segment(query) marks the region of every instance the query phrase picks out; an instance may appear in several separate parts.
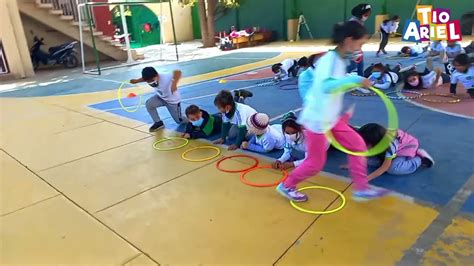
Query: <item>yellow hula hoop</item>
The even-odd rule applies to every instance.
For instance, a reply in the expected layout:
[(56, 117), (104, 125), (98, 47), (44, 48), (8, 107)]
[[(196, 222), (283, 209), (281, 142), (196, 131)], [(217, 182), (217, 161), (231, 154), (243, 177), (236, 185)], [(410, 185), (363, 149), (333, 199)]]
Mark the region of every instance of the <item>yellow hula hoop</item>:
[(136, 107), (132, 108), (127, 108), (129, 107), (124, 106), (121, 98), (121, 94), (122, 88), (127, 82), (123, 81), (125, 82), (122, 82), (117, 91), (117, 98), (120, 105), (122, 109), (126, 111), (127, 112), (131, 113), (135, 112), (141, 107), (142, 103), (142, 97), (143, 96), (139, 95), (139, 103)]
[[(153, 145), (153, 148), (160, 151), (169, 151), (179, 149), (185, 146), (189, 143), (189, 140), (185, 138), (177, 137), (167, 137), (156, 141)], [(180, 145), (174, 147), (168, 148), (159, 148), (157, 145), (166, 141), (170, 141), (171, 140), (180, 140), (184, 141), (184, 143)]]
[(298, 191), (302, 191), (310, 189), (321, 189), (330, 191), (336, 193), (341, 199), (342, 200), (341, 205), (334, 209), (325, 211), (321, 211), (309, 210), (301, 207), (297, 205), (294, 201), (290, 201), (291, 206), (300, 211), (305, 213), (312, 214), (329, 214), (337, 212), (344, 208), (346, 204), (346, 200), (344, 195), (339, 191), (328, 187), (320, 186), (307, 186), (309, 187), (305, 187), (298, 189)]
[[(221, 154), (221, 150), (219, 148), (212, 146), (200, 146), (189, 149), (183, 152), (181, 156), (183, 160), (189, 161), (192, 162), (202, 162), (207, 161), (213, 159), (217, 157)], [(205, 158), (197, 159), (191, 159), (187, 157), (186, 158), (186, 154), (190, 152), (199, 149), (212, 149), (216, 151), (216, 154), (213, 155)]]

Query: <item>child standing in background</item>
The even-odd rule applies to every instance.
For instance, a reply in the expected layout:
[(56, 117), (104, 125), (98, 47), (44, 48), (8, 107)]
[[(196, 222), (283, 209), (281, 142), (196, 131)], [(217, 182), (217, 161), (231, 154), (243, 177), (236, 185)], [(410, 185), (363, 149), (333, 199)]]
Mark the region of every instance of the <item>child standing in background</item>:
[[(386, 151), (376, 156), (370, 158), (368, 162), (373, 162), (373, 166), (380, 167), (368, 176), (368, 179), (371, 180), (381, 175), (386, 172), (393, 175), (405, 175), (414, 173), (420, 166), (423, 166), (429, 168), (434, 165), (434, 159), (424, 150), (419, 148), (419, 143), (417, 139), (409, 134), (401, 130), (397, 130), (395, 138), (390, 144)], [(358, 132), (364, 140), (368, 148), (373, 147), (383, 139), (388, 130), (379, 124), (371, 123), (363, 126), (358, 130)]]
[[(336, 24), (333, 31), (333, 42), (337, 47), (320, 58), (316, 67), (313, 84), (306, 97), (306, 101), (299, 122), (305, 129), (305, 138), (307, 146), (307, 158), (289, 175), (287, 179), (278, 185), (276, 189), (281, 195), (291, 200), (300, 202), (307, 201), (307, 196), (296, 189), (297, 184), (315, 175), (322, 170), (327, 158), (326, 149), (328, 143), (326, 132), (331, 131), (335, 138), (346, 148), (356, 152), (368, 150), (361, 136), (348, 125), (347, 120), (340, 116), (342, 111), (344, 94), (336, 91), (340, 86), (349, 83), (358, 83), (363, 87), (368, 88), (372, 85), (369, 80), (359, 76), (347, 76), (346, 61), (346, 55), (361, 49), (362, 45), (368, 40), (367, 31), (359, 22), (349, 21), (343, 24)], [(383, 196), (388, 191), (381, 189), (368, 187), (366, 158), (362, 156), (349, 156), (349, 163), (350, 173), (355, 184), (352, 197), (357, 200), (366, 200)]]
[(269, 125), (269, 118), (267, 114), (261, 113), (255, 113), (248, 118), (246, 124), (247, 128), (247, 132), (252, 136), (249, 142), (243, 141), (241, 147), (243, 149), (263, 153), (269, 152), (275, 149), (283, 149), (285, 141), (281, 125)]
[(389, 20), (387, 20), (383, 21), (380, 27), (381, 39), (379, 49), (376, 54), (377, 58), (382, 51), (384, 54), (388, 54), (386, 53), (385, 48), (388, 43), (389, 38), (391, 34), (396, 32), (398, 28), (400, 20), (400, 16), (396, 15)]
[(246, 122), (249, 117), (257, 111), (249, 106), (244, 104), (235, 102), (232, 93), (228, 91), (223, 90), (215, 97), (214, 104), (222, 114), (222, 120), (223, 120), (221, 132), (221, 138), (215, 141), (214, 144), (224, 144), (229, 136), (232, 126), (237, 130), (235, 143), (228, 147), (228, 150), (235, 150), (239, 148), (245, 139), (247, 133)]

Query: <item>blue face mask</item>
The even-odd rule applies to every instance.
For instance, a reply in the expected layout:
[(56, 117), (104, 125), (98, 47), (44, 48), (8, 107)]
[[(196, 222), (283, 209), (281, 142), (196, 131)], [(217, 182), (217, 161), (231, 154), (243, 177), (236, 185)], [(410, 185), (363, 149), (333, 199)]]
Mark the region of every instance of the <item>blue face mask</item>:
[(381, 77), (381, 72), (374, 72), (373, 71), (372, 76), (377, 79)]
[(195, 121), (191, 121), (192, 125), (196, 127), (200, 127), (202, 124), (204, 120), (205, 119), (201, 117), (201, 118)]

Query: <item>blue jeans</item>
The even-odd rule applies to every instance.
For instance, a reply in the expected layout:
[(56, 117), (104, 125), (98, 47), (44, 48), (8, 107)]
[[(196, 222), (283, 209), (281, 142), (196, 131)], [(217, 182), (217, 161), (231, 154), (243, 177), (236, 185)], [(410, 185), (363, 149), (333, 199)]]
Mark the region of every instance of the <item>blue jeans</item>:
[(414, 173), (421, 165), (422, 161), (420, 157), (416, 156), (411, 158), (407, 157), (396, 157), (396, 158), (392, 160), (392, 163), (387, 173), (394, 175), (405, 175)]
[(347, 72), (349, 73), (353, 71), (353, 70), (357, 68), (357, 73), (358, 75), (363, 77), (364, 75), (364, 63), (363, 59), (360, 63), (356, 63), (356, 62), (352, 60), (351, 59), (350, 64), (347, 68)]

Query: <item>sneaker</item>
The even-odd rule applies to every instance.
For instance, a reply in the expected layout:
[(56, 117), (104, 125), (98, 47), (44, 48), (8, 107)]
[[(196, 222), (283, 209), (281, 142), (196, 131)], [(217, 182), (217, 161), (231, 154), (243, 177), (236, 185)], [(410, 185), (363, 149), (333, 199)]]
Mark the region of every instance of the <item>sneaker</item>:
[(435, 163), (434, 159), (432, 158), (426, 150), (422, 149), (418, 149), (416, 154), (422, 158), (422, 165), (428, 168), (431, 168)]
[(157, 122), (155, 122), (149, 129), (150, 134), (151, 132), (155, 132), (164, 127), (164, 123), (161, 121)]
[(376, 57), (380, 57), (380, 51), (377, 51), (376, 53)]
[(356, 88), (355, 90), (360, 92), (364, 94), (368, 94), (372, 92), (368, 89), (362, 88)]
[(302, 193), (297, 191), (296, 188), (286, 188), (283, 183), (281, 183), (276, 187), (276, 191), (282, 195), (292, 201), (299, 202), (304, 202), (308, 200), (308, 199), (306, 195)]
[(369, 187), (370, 188), (364, 189), (366, 190), (353, 191), (352, 196), (353, 200), (358, 201), (366, 201), (372, 199), (379, 198), (385, 196), (389, 191), (385, 189)]
[(385, 56), (386, 55), (388, 54), (384, 48), (382, 51), (382, 52)]

